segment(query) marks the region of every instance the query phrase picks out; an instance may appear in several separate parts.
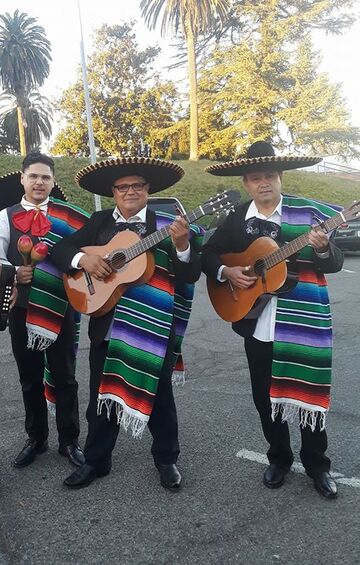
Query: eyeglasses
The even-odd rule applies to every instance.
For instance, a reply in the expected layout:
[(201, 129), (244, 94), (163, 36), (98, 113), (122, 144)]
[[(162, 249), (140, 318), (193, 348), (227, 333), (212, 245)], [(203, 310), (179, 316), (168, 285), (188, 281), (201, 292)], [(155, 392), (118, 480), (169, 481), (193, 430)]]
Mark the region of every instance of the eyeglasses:
[(148, 183), (146, 182), (141, 182), (143, 183), (137, 182), (139, 183), (127, 184), (113, 185), (113, 188), (117, 190), (119, 192), (123, 194), (127, 193), (131, 188), (135, 191), (137, 192), (141, 192)]
[(39, 178), (44, 184), (49, 184), (53, 182), (53, 177), (49, 175), (43, 175), (32, 173), (24, 173), (28, 178), (31, 183), (35, 183)]

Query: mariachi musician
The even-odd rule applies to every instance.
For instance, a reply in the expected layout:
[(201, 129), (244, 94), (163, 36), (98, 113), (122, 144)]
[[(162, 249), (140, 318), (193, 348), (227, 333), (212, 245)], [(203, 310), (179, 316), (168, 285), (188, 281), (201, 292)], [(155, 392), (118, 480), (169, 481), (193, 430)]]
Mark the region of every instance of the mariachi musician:
[[(75, 376), (76, 314), (71, 307), (66, 309), (61, 324), (58, 319), (62, 308), (51, 309), (56, 304), (51, 298), (52, 287), (61, 288), (61, 273), (57, 273), (49, 258), (40, 253), (64, 235), (82, 226), (86, 217), (82, 212), (67, 203), (64, 193), (54, 180), (54, 162), (49, 156), (39, 153), (29, 153), (24, 159), (21, 171), (8, 174), (0, 178), (0, 262), (15, 265), (18, 294), (16, 304), (9, 316), (9, 326), (13, 353), (18, 367), (25, 411), (25, 429), (28, 436), (24, 446), (14, 460), (14, 467), (21, 468), (32, 463), (38, 454), (44, 453), (48, 448), (48, 404), (55, 409), (60, 454), (67, 457), (72, 464), (78, 466), (83, 463), (84, 457), (78, 443), (79, 430), (78, 385)], [(46, 379), (46, 397), (44, 391), (44, 375)], [(44, 260), (35, 268), (35, 261)], [(54, 332), (55, 327), (59, 329), (58, 336)], [(28, 348), (30, 335), (30, 344), (35, 348)], [(25, 241), (26, 245), (22, 246), (18, 244)]]
[[(91, 252), (86, 247), (111, 245), (112, 238), (126, 242), (135, 239), (140, 243), (145, 236), (154, 237), (159, 230), (168, 229), (170, 236), (158, 243), (151, 254), (154, 270), (138, 285), (128, 287), (108, 311), (99, 316), (92, 316), (89, 324), (90, 350), (90, 398), (87, 411), (88, 431), (84, 452), (86, 463), (65, 480), (67, 488), (81, 488), (108, 474), (112, 465), (112, 454), (120, 427), (131, 430), (134, 437), (140, 437), (147, 424), (153, 438), (151, 453), (163, 487), (174, 491), (180, 489), (181, 477), (176, 465), (179, 452), (177, 415), (172, 388), (172, 377), (191, 307), (193, 287), (201, 272), (199, 249), (201, 244), (201, 229), (197, 226), (188, 224), (185, 218), (165, 215), (147, 209), (148, 196), (171, 186), (181, 179), (184, 172), (179, 165), (156, 159), (134, 157), (103, 161), (85, 168), (78, 173), (76, 178), (81, 187), (91, 192), (114, 198), (115, 207), (95, 213), (83, 228), (55, 246), (52, 258), (56, 265), (66, 273), (75, 275), (78, 268), (81, 279), (89, 281), (89, 293), (96, 280), (111, 284), (112, 270), (101, 249)], [(101, 294), (101, 284), (95, 292)]]
[(284, 170), (305, 167), (317, 163), (320, 159), (308, 157), (275, 156), (274, 148), (267, 142), (259, 141), (250, 146), (245, 156), (235, 161), (209, 166), (206, 171), (214, 175), (243, 177), (244, 186), (251, 200), (231, 213), (203, 248), (203, 270), (215, 287), (227, 288), (230, 301), (237, 288), (243, 291), (243, 298), (263, 274), (252, 271), (250, 264), (238, 265), (222, 255), (245, 252), (260, 237), (272, 238), (281, 245), (309, 231), (308, 243), (291, 262), (296, 266), (298, 282), (296, 286), (276, 296), (267, 294), (261, 295), (247, 316), (233, 324), (234, 331), (243, 337), (249, 366), (254, 403), (259, 413), (264, 435), (269, 444), (268, 456), (269, 464), (264, 474), (263, 483), (269, 488), (281, 487), (293, 461), (287, 421), (300, 417), (301, 445), (300, 457), (308, 476), (313, 479), (315, 487), (323, 497), (334, 498), (337, 494), (336, 483), (330, 475), (330, 459), (326, 456), (327, 438), (325, 427), (325, 416), (329, 406), (331, 365), (332, 330), (327, 285), (323, 273), (332, 273), (342, 270), (343, 254), (321, 229), (312, 229), (313, 226), (335, 215), (340, 208), (308, 199), (282, 194), (282, 174)]

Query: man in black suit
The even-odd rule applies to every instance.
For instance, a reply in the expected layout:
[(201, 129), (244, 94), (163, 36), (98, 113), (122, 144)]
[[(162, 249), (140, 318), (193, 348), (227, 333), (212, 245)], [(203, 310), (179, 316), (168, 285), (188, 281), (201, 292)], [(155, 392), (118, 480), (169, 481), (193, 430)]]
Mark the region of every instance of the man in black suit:
[[(222, 254), (243, 252), (258, 238), (263, 236), (285, 242), (307, 231), (309, 235), (309, 246), (303, 257), (293, 258), (292, 263), (299, 269), (300, 281), (294, 291), (283, 292), (279, 298), (266, 294), (262, 295), (247, 316), (233, 324), (234, 331), (244, 337), (246, 353), (249, 365), (254, 403), (259, 413), (264, 436), (270, 445), (267, 455), (270, 463), (264, 474), (264, 484), (269, 488), (281, 487), (293, 461), (287, 421), (300, 416), (302, 443), (300, 455), (307, 474), (312, 478), (319, 493), (328, 498), (334, 498), (337, 494), (336, 484), (329, 474), (330, 460), (325, 454), (327, 446), (327, 436), (324, 428), (326, 411), (328, 407), (329, 383), (323, 386), (323, 374), (331, 375), (331, 318), (324, 274), (341, 270), (343, 262), (343, 255), (321, 229), (311, 229), (319, 214), (321, 220), (335, 212), (331, 207), (314, 201), (282, 195), (282, 170), (311, 166), (317, 162), (318, 158), (276, 157), (272, 145), (259, 141), (250, 147), (245, 157), (236, 161), (210, 166), (207, 171), (216, 175), (241, 175), (252, 201), (236, 208), (204, 246), (202, 257), (204, 273), (219, 284), (228, 284), (235, 289), (249, 289), (257, 279), (255, 272), (249, 272), (250, 265), (226, 266), (221, 259)], [(318, 385), (320, 405), (302, 401), (317, 390), (314, 384)], [(329, 356), (323, 368), (316, 359), (320, 351), (329, 351)], [(289, 392), (300, 374), (300, 386), (294, 398)], [(284, 381), (288, 388), (280, 394), (274, 393), (274, 383), (279, 386)], [(314, 382), (301, 382), (306, 380), (306, 372), (310, 373)], [(302, 312), (314, 308), (314, 312), (307, 312), (307, 323)], [(292, 357), (294, 351), (301, 352), (300, 358)], [(323, 396), (327, 396), (327, 403), (321, 404)], [(277, 375), (279, 365), (283, 372)], [(284, 377), (275, 379), (273, 375)], [(314, 358), (307, 358), (313, 353)]]
[[(38, 454), (44, 453), (48, 448), (48, 412), (44, 389), (44, 351), (29, 349), (26, 319), (29, 303), (29, 298), (34, 272), (34, 265), (24, 265), (17, 244), (20, 237), (25, 234), (31, 238), (33, 244), (39, 242), (39, 237), (45, 237), (51, 228), (51, 223), (48, 218), (52, 197), (66, 200), (61, 188), (54, 181), (54, 162), (49, 156), (38, 153), (30, 153), (23, 160), (22, 173), (16, 172), (6, 175), (0, 179), (1, 197), (3, 208), (0, 212), (0, 262), (8, 262), (16, 267), (17, 296), (16, 303), (9, 316), (9, 327), (13, 352), (18, 368), (25, 410), (25, 427), (28, 437), (23, 447), (14, 460), (14, 467), (22, 468), (32, 463)], [(59, 443), (59, 453), (67, 457), (73, 465), (79, 466), (85, 461), (78, 443), (79, 429), (78, 398), (78, 386), (75, 376), (75, 332), (74, 309), (68, 308), (58, 339), (47, 350), (47, 360), (54, 382), (56, 397), (56, 420)]]
[[(176, 282), (193, 283), (200, 277), (201, 267), (200, 258), (190, 238), (189, 226), (184, 218), (177, 217), (169, 227), (172, 244), (169, 254), (164, 248), (163, 263), (160, 267), (156, 266), (154, 276), (145, 284), (137, 287), (141, 299), (131, 297), (128, 305), (129, 290), (125, 292), (116, 309), (116, 319), (114, 308), (101, 317), (91, 317), (89, 326), (90, 348), (90, 398), (87, 412), (88, 434), (84, 451), (86, 463), (64, 481), (67, 488), (81, 488), (87, 486), (95, 479), (109, 473), (112, 464), (111, 460), (120, 425), (126, 429), (130, 427), (135, 435), (140, 435), (146, 422), (153, 437), (152, 453), (162, 486), (177, 491), (181, 482), (181, 477), (176, 465), (179, 452), (177, 417), (172, 388), (172, 378), (176, 336), (173, 298), (169, 301), (170, 306), (165, 314), (171, 321), (170, 333), (165, 339), (166, 348), (154, 381), (159, 382), (154, 394), (146, 394), (147, 398), (151, 397), (150, 417), (143, 415), (137, 401), (142, 392), (133, 382), (127, 382), (125, 392), (117, 393), (110, 385), (110, 392), (103, 395), (102, 383), (108, 372), (104, 375), (108, 354), (115, 342), (116, 362), (114, 386), (125, 381), (129, 364), (135, 379), (144, 371), (152, 372), (149, 365), (138, 366), (139, 361), (133, 353), (126, 357), (127, 351), (133, 347), (142, 348), (153, 355), (157, 354), (152, 344), (153, 330), (147, 329), (146, 341), (143, 327), (137, 327), (134, 339), (126, 352), (117, 336), (120, 331), (126, 330), (129, 315), (134, 325), (142, 314), (142, 307), (148, 308), (146, 318), (151, 323), (152, 306), (147, 297), (158, 277), (163, 277), (163, 286), (171, 290)], [(76, 178), (82, 188), (106, 196), (114, 195), (115, 208), (94, 213), (87, 224), (79, 231), (55, 246), (52, 257), (56, 265), (67, 274), (73, 269), (82, 269), (96, 281), (103, 281), (113, 272), (102, 254), (88, 254), (81, 251), (84, 246), (107, 244), (118, 231), (131, 230), (139, 235), (150, 234), (158, 229), (159, 216), (147, 208), (148, 195), (172, 185), (182, 177), (184, 171), (176, 165), (155, 159), (126, 158), (98, 163), (79, 172)], [(163, 309), (161, 300), (158, 309)], [(140, 359), (143, 353), (138, 349)]]

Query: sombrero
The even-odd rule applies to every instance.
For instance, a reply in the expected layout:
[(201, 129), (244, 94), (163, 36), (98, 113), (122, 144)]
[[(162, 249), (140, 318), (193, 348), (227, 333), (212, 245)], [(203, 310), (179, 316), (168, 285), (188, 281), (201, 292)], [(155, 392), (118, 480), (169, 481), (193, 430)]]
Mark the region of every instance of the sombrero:
[(104, 196), (112, 196), (112, 186), (114, 181), (119, 178), (127, 176), (141, 176), (149, 182), (150, 186), (149, 193), (154, 193), (165, 189), (173, 185), (181, 179), (184, 174), (184, 170), (179, 166), (175, 164), (164, 160), (140, 157), (127, 157), (100, 161), (100, 162), (90, 165), (82, 169), (76, 174), (75, 179), (81, 187), (91, 192)]
[[(0, 177), (0, 210), (14, 205), (20, 202), (24, 194), (24, 188), (20, 181), (21, 177), (21, 171), (14, 171)], [(67, 201), (67, 198), (61, 187), (55, 182), (50, 195), (55, 198)]]
[(316, 156), (312, 157), (300, 156), (276, 156), (274, 149), (271, 144), (264, 141), (259, 141), (254, 143), (249, 147), (245, 156), (236, 160), (208, 166), (205, 170), (213, 175), (222, 176), (242, 176), (247, 173), (255, 171), (272, 170), (281, 171), (301, 168), (315, 165), (321, 161), (322, 157)]

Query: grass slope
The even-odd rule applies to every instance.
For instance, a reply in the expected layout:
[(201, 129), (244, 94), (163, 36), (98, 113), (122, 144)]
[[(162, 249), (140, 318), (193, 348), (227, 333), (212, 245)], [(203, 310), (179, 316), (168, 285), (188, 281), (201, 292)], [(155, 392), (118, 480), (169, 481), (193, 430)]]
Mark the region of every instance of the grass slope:
[[(236, 189), (241, 191), (244, 202), (247, 198), (243, 190), (241, 180), (237, 177), (217, 177), (204, 172), (205, 167), (213, 163), (207, 160), (202, 160), (198, 162), (176, 161), (179, 165), (183, 167), (186, 173), (182, 180), (173, 187), (162, 192), (160, 196), (176, 196), (181, 200), (187, 210), (191, 210), (219, 191), (226, 189)], [(283, 186), (285, 192), (343, 205), (349, 205), (352, 201), (360, 199), (360, 181), (353, 181), (329, 175), (315, 173), (302, 171), (285, 172)], [(64, 190), (69, 200), (88, 211), (94, 211), (94, 202), (92, 194), (78, 187), (74, 179), (75, 174), (83, 167), (89, 165), (89, 160), (85, 158), (55, 157), (56, 179)], [(21, 168), (21, 157), (6, 155), (0, 155), (0, 176)], [(102, 198), (103, 209), (112, 205), (112, 199)]]

